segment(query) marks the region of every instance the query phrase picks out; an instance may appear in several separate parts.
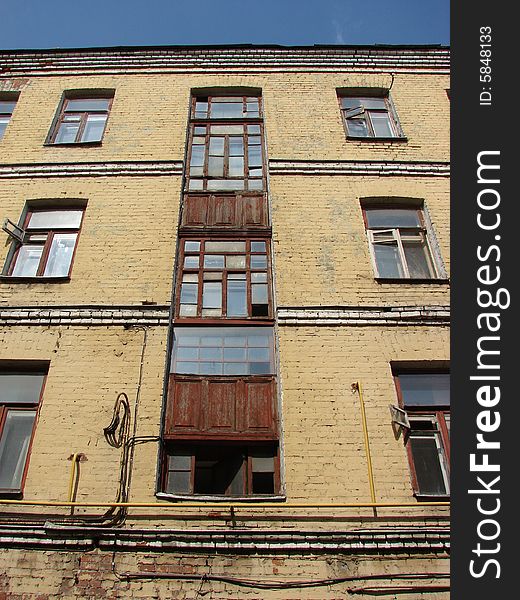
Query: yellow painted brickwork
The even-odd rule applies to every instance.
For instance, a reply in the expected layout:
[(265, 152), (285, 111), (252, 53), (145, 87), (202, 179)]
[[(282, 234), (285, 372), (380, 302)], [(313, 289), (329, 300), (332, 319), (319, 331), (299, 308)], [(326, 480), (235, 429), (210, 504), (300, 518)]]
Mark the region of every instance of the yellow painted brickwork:
[[(0, 306), (99, 304), (139, 304), (144, 301), (166, 304), (170, 302), (176, 239), (175, 240), (180, 198), (180, 177), (101, 177), (26, 179), (19, 181), (3, 181), (0, 190), (0, 218), (8, 218), (17, 223), (27, 201), (42, 199), (49, 200), (56, 199), (56, 206), (67, 204), (67, 200), (80, 198), (87, 201), (85, 213), (70, 279), (68, 283), (18, 283), (0, 282)], [(0, 262), (3, 268), (11, 243), (7, 235), (0, 231), (3, 240), (0, 246)]]
[[(347, 589), (388, 585), (390, 580), (369, 580), (362, 577), (379, 574), (397, 575), (411, 572), (444, 573), (448, 570), (448, 559), (428, 556), (419, 559), (390, 557), (375, 560), (368, 556), (357, 556), (355, 560), (347, 556), (322, 555), (309, 557), (304, 561), (299, 557), (284, 555), (245, 556), (238, 554), (213, 555), (206, 557), (183, 553), (164, 554), (145, 552), (116, 555), (112, 565), (112, 552), (65, 553), (53, 552), (29, 553), (16, 550), (4, 551), (0, 555), (0, 572), (8, 566), (8, 573), (0, 576), (0, 598), (15, 598), (14, 594), (24, 594), (23, 598), (34, 598), (40, 600), (71, 600), (75, 598), (102, 598), (112, 600), (123, 597), (137, 600), (168, 599), (189, 600), (200, 596), (213, 599), (240, 598), (283, 600), (331, 600), (350, 596)], [(312, 581), (344, 577), (360, 577), (356, 581), (279, 590), (257, 588), (225, 582), (199, 579), (203, 574), (256, 582)], [(187, 580), (146, 579), (129, 582), (118, 580), (118, 574), (151, 570), (159, 574), (178, 574)], [(418, 593), (405, 593), (406, 598), (412, 600), (448, 600), (449, 594), (445, 592)], [(446, 584), (446, 580), (426, 580), (417, 583), (433, 584)], [(357, 592), (355, 598), (374, 598), (373, 593), (361, 594)], [(398, 587), (404, 584), (395, 578), (392, 582)]]
[[(402, 440), (394, 440), (388, 405), (397, 402), (390, 361), (438, 361), (447, 359), (448, 331), (444, 328), (390, 327), (386, 328), (279, 327), (280, 342), (284, 460), (287, 498), (289, 502), (368, 502), (370, 498), (358, 395), (351, 392), (351, 382), (360, 381), (364, 390), (377, 500), (381, 502), (413, 502), (406, 455)], [(162, 389), (165, 360), (166, 327), (150, 328), (145, 340), (143, 330), (118, 327), (67, 327), (35, 328), (17, 327), (3, 332), (0, 341), (0, 359), (34, 359), (51, 361), (33, 445), (24, 498), (63, 501), (67, 496), (70, 462), (66, 461), (73, 452), (84, 452), (89, 460), (82, 465), (77, 501), (113, 502), (117, 485), (120, 451), (107, 446), (102, 429), (110, 423), (115, 400), (118, 392), (127, 392), (133, 408), (138, 387), (141, 355), (145, 341), (143, 373), (139, 397), (138, 435), (159, 435)], [(131, 500), (154, 502), (157, 443), (153, 442), (136, 447)]]
[[(159, 75), (70, 76), (34, 77), (23, 84), (22, 92), (5, 136), (1, 143), (3, 159), (5, 163), (99, 161), (108, 160), (182, 160), (184, 156), (186, 126), (191, 88), (216, 87), (246, 86), (261, 88), (264, 101), (268, 152), (270, 158), (330, 160), (447, 161), (449, 156), (449, 100), (445, 91), (450, 87), (447, 75), (396, 74), (393, 82), (390, 74), (272, 73), (249, 75), (203, 75), (199, 74)], [(102, 146), (93, 148), (44, 146), (63, 91), (77, 90), (114, 89), (115, 95)], [(407, 142), (362, 142), (346, 139), (337, 98), (336, 89), (367, 87), (386, 88), (391, 87), (392, 98)], [(11, 83), (7, 79), (2, 85), (8, 90)]]
[(272, 176), (271, 181), (271, 195), (277, 294), (277, 301), (279, 306), (348, 305), (380, 306), (384, 305), (449, 304), (449, 292), (447, 283), (376, 283), (360, 202), (360, 198), (375, 197), (391, 198), (397, 205), (402, 197), (423, 201), (429, 214), (445, 268), (449, 275), (449, 180), (444, 178), (427, 177), (295, 176)]
[(313, 327), (279, 327), (283, 395), (284, 447), (288, 498), (327, 502), (357, 502), (370, 501), (370, 490), (368, 481), (359, 396), (351, 390), (351, 383), (359, 381), (362, 385), (373, 466), (376, 500), (386, 502), (413, 502), (408, 463), (402, 439), (395, 440), (388, 405), (398, 403), (391, 368), (391, 361), (445, 361), (449, 359), (449, 332), (447, 328), (389, 327), (355, 327), (351, 328)]

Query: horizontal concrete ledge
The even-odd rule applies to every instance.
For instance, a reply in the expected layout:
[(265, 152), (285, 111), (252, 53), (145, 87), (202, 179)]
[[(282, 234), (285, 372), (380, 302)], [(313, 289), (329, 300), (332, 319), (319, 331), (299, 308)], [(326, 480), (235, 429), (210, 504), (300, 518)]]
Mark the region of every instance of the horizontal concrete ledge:
[(103, 550), (131, 551), (135, 550), (162, 551), (178, 550), (203, 552), (212, 551), (276, 553), (283, 552), (297, 552), (306, 554), (336, 552), (357, 553), (361, 552), (394, 553), (415, 553), (448, 552), (450, 545), (450, 531), (448, 527), (425, 528), (378, 528), (360, 531), (323, 531), (289, 530), (283, 531), (271, 530), (214, 530), (210, 531), (153, 529), (132, 531), (132, 529), (105, 529), (62, 525), (54, 528), (51, 522), (48, 526), (0, 527), (0, 546), (9, 547), (83, 548), (96, 544)]
[(62, 163), (14, 164), (0, 165), (0, 178), (5, 179), (59, 177), (91, 177), (114, 176), (182, 176), (183, 170), (183, 161), (118, 161), (116, 162)]
[(279, 325), (308, 326), (391, 326), (426, 325), (448, 326), (450, 322), (450, 306), (426, 305), (418, 306), (359, 307), (279, 307), (277, 312)]
[[(277, 311), (277, 321), (280, 326), (393, 326), (426, 325), (448, 326), (450, 321), (450, 310), (448, 306), (428, 305), (411, 306), (371, 307), (348, 306), (279, 307)], [(74, 326), (101, 326), (105, 325), (116, 326), (168, 326), (170, 305), (119, 306), (99, 305), (83, 305), (85, 306), (23, 307), (0, 308), (0, 325), (13, 326), (51, 325)]]
[[(450, 177), (450, 164), (447, 162), (395, 161), (331, 161), (276, 159), (269, 159), (270, 176), (283, 175), (309, 175), (313, 176), (326, 175), (388, 176), (411, 176)], [(376, 138), (371, 142), (375, 145), (382, 144), (390, 144), (394, 142), (379, 142)]]

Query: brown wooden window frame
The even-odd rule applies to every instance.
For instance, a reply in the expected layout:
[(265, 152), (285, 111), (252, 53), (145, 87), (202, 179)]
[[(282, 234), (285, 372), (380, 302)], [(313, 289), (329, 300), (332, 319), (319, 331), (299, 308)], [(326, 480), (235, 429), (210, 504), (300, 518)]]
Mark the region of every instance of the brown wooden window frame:
[[(48, 206), (44, 208), (30, 208), (26, 213), (21, 230), (23, 234), (23, 242), (15, 241), (16, 246), (11, 258), (8, 258), (7, 276), (14, 278), (37, 280), (69, 279), (71, 274), (85, 213), (85, 206), (64, 207), (56, 206)], [(75, 235), (74, 245), (67, 273), (58, 275), (44, 275), (48, 264), (53, 242), (57, 235)], [(30, 222), (33, 215), (41, 213), (51, 213), (54, 212), (82, 212), (78, 227), (31, 227)], [(31, 275), (25, 274), (15, 274), (16, 266), (23, 248), (32, 247), (42, 247), (42, 249), (36, 273)]]
[[(208, 109), (205, 116), (201, 116), (196, 110), (197, 102), (201, 101), (201, 96), (192, 96), (190, 127), (186, 169), (186, 191), (192, 193), (204, 192), (209, 193), (235, 192), (248, 193), (260, 193), (266, 190), (266, 160), (264, 128), (262, 114), (262, 100), (260, 95), (254, 97), (258, 102), (258, 116), (247, 116), (246, 108), (248, 99), (253, 96), (238, 96), (230, 95), (226, 97), (241, 100), (244, 108), (244, 113), (241, 117), (215, 118), (210, 117), (211, 103), (213, 98), (225, 97), (222, 95), (216, 96), (206, 96), (202, 98), (207, 101)], [(216, 158), (222, 157), (222, 175), (210, 175), (210, 155), (212, 139), (223, 139), (222, 154), (211, 154)], [(243, 158), (243, 175), (230, 175), (230, 161), (232, 157)], [(260, 147), (260, 164), (249, 165), (249, 147)], [(231, 154), (231, 138), (242, 140), (243, 155)], [(192, 165), (194, 161), (194, 149), (197, 145), (203, 148), (203, 157), (202, 164)], [(211, 132), (214, 127), (218, 128), (233, 127), (242, 129), (241, 133)], [(252, 138), (259, 138), (259, 143), (249, 143)], [(192, 169), (201, 169), (194, 175)], [(260, 171), (260, 174), (251, 174), (251, 171)], [(192, 182), (202, 182), (197, 186)], [(259, 181), (259, 185), (252, 184)], [(235, 186), (230, 184), (236, 182)]]
[[(277, 442), (258, 444), (252, 444), (245, 440), (238, 440), (232, 443), (215, 443), (194, 440), (187, 443), (170, 442), (165, 445), (162, 473), (162, 488), (166, 494), (177, 497), (230, 498), (272, 497), (280, 495), (280, 465), (279, 446)], [(196, 491), (197, 452), (199, 456), (207, 454), (205, 461), (216, 460), (219, 456), (236, 457), (241, 464), (239, 468), (241, 473), (242, 481), (242, 489), (234, 494), (231, 483), (219, 491)], [(254, 473), (267, 473), (272, 473), (273, 491), (263, 492), (255, 490)], [(273, 460), (273, 471), (254, 471), (254, 454), (269, 454)], [(188, 473), (188, 489), (182, 490), (172, 490), (169, 486), (170, 473)], [(170, 457), (174, 455), (175, 450), (186, 457), (184, 468), (170, 469)]]
[[(4, 136), (11, 119), (17, 103), (19, 97), (19, 93), (15, 93), (11, 92), (4, 93), (0, 92), (0, 142)], [(12, 106), (10, 109), (10, 104)]]
[[(183, 237), (180, 241), (176, 300), (176, 319), (207, 322), (213, 319), (226, 322), (233, 321), (238, 322), (254, 320), (272, 320), (273, 316), (272, 301), (272, 282), (270, 244), (269, 238), (263, 237), (205, 237)], [(245, 281), (246, 303), (246, 315), (227, 315), (228, 309), (229, 292), (228, 287), (230, 281)], [(221, 282), (221, 299), (220, 314), (203, 314), (205, 310), (219, 311), (218, 307), (204, 307), (204, 284)], [(208, 243), (229, 243), (245, 243), (245, 251), (207, 251)], [(187, 286), (197, 286), (197, 303), (183, 303), (183, 290), (187, 290)], [(267, 303), (261, 302), (253, 303), (254, 286), (267, 287)], [(209, 268), (204, 266), (206, 256), (223, 257), (224, 263), (222, 268)], [(252, 268), (252, 258), (266, 256), (266, 268)], [(245, 266), (227, 266), (228, 258), (237, 257), (245, 257)], [(196, 315), (181, 315), (182, 306), (196, 306)], [(190, 267), (185, 266), (187, 257), (198, 258), (198, 266)], [(200, 243), (199, 251), (192, 251), (186, 250), (188, 243)], [(266, 250), (253, 250), (254, 243), (263, 243)], [(264, 314), (253, 314), (260, 306), (265, 306), (267, 310)], [(260, 275), (265, 273), (264, 281), (253, 281), (254, 275)], [(197, 276), (197, 282), (193, 281), (189, 282), (185, 280), (187, 274), (193, 279)], [(217, 274), (221, 274), (221, 278), (217, 279)], [(237, 277), (244, 275), (244, 279)]]
[[(102, 141), (105, 133), (109, 115), (112, 107), (113, 99), (113, 94), (104, 93), (100, 94), (93, 93), (79, 94), (72, 92), (64, 96), (59, 106), (58, 113), (50, 130), (46, 144), (56, 146), (99, 145)], [(74, 141), (57, 141), (61, 126), (66, 122), (67, 115), (79, 119), (79, 126)], [(105, 117), (103, 128), (99, 139), (89, 140), (82, 140), (90, 117), (102, 116), (103, 114)], [(107, 106), (103, 109), (95, 109), (71, 111), (66, 110), (70, 103), (77, 101), (91, 102), (102, 101), (107, 101)]]
[[(416, 497), (423, 500), (443, 498), (449, 498), (450, 494), (450, 405), (413, 406), (407, 405), (404, 400), (400, 380), (401, 375), (429, 376), (437, 374), (448, 375), (447, 371), (423, 369), (419, 370), (401, 370), (393, 375), (398, 398), (399, 407), (406, 412), (411, 428), (405, 432), (404, 440), (408, 459), (413, 490)], [(412, 440), (420, 438), (433, 439), (438, 450), (439, 470), (446, 493), (434, 493), (421, 488), (416, 466), (416, 460), (412, 447)], [(414, 423), (427, 422), (431, 422), (431, 428), (427, 429), (414, 427)]]
[[(338, 100), (347, 139), (358, 140), (381, 141), (408, 141), (404, 135), (399, 122), (394, 105), (388, 94), (384, 95), (372, 94), (368, 92), (361, 94), (338, 93)], [(392, 135), (381, 135), (377, 134), (374, 122), (373, 115), (386, 116), (385, 120)], [(361, 121), (365, 124), (366, 135), (356, 135), (348, 125), (354, 121)], [(365, 101), (379, 101), (383, 103), (383, 107), (365, 107), (362, 102)], [(350, 101), (354, 104), (359, 103), (359, 106), (351, 107), (344, 107), (344, 101)]]
[[(433, 241), (433, 231), (425, 219), (423, 207), (397, 204), (372, 204), (362, 206), (362, 211), (364, 223), (368, 240), (370, 255), (376, 279), (383, 281), (416, 281), (423, 282), (445, 280), (446, 276), (444, 270), (432, 245)], [(417, 226), (370, 226), (368, 214), (371, 210), (402, 211), (408, 211), (417, 215)], [(406, 255), (403, 242), (417, 241), (423, 239), (425, 261), (429, 268), (429, 276), (411, 276), (410, 271), (409, 261)], [(376, 245), (388, 245), (396, 246), (400, 262), (395, 265), (401, 273), (394, 276), (385, 276), (381, 271), (376, 254)], [(387, 239), (377, 240), (375, 235), (386, 235)]]
[(0, 488), (0, 497), (22, 497), (24, 487), (30, 460), (32, 445), (37, 423), (44, 389), (48, 371), (40, 368), (32, 370), (26, 369), (21, 370), (11, 369), (0, 369), (0, 375), (4, 376), (15, 375), (42, 375), (42, 381), (37, 400), (30, 402), (3, 402), (1, 397), (3, 392), (0, 388), (0, 445), (1, 445), (8, 416), (10, 412), (33, 412), (35, 413), (31, 431), (25, 452), (24, 464), (20, 480), (20, 486), (13, 488)]

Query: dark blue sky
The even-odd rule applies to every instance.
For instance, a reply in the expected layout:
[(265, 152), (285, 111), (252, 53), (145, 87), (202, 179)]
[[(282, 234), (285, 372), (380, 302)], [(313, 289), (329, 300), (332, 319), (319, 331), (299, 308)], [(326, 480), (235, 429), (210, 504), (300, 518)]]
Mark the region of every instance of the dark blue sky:
[(142, 45), (267, 44), (300, 45), (325, 44), (449, 44), (449, 0), (193, 0), (14, 0), (0, 0), (2, 23), (0, 38), (0, 48), (4, 49)]

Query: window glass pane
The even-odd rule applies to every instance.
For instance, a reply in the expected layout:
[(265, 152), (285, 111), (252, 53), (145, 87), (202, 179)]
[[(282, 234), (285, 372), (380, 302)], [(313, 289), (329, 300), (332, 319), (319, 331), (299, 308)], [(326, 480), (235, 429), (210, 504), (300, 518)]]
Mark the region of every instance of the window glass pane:
[(341, 100), (341, 104), (342, 108), (349, 109), (357, 108), (358, 107), (362, 105), (361, 98), (351, 97), (342, 97)]
[(183, 283), (181, 287), (181, 292), (180, 299), (181, 303), (186, 304), (197, 304), (198, 290), (198, 283)]
[(221, 282), (204, 282), (203, 287), (203, 308), (221, 309), (222, 304), (222, 286)]
[(358, 98), (358, 100), (362, 106), (366, 109), (387, 110), (386, 102), (384, 98), (380, 98), (374, 97), (371, 98), (365, 97), (361, 98)]
[(230, 156), (243, 157), (244, 155), (244, 147), (243, 138), (234, 136), (229, 138), (229, 152)]
[(229, 157), (229, 166), (228, 173), (230, 177), (244, 177), (244, 159), (241, 157)]
[(191, 471), (170, 471), (168, 474), (168, 479), (166, 489), (166, 493), (176, 493), (180, 494), (185, 493), (187, 494), (191, 492), (190, 486), (191, 480)]
[(249, 179), (248, 182), (248, 189), (251, 190), (262, 190), (263, 188), (263, 183), (262, 179), (256, 180)]
[(411, 448), (419, 492), (426, 495), (445, 495), (447, 491), (441, 467), (438, 447), (435, 438), (417, 437), (411, 437), (409, 441)]
[(224, 255), (212, 255), (206, 254), (204, 257), (204, 268), (209, 269), (224, 269)]
[(252, 304), (268, 304), (268, 288), (267, 284), (252, 284)]
[(217, 134), (238, 135), (242, 135), (244, 131), (244, 125), (212, 125), (210, 128), (211, 134)]
[(355, 137), (368, 137), (369, 134), (366, 122), (364, 118), (355, 118), (346, 120), (347, 125), (348, 135)]
[(254, 347), (256, 348), (248, 348), (248, 360), (251, 362), (268, 362), (270, 359), (269, 352), (269, 348), (260, 348)]
[(450, 376), (446, 373), (431, 373), (429, 374), (399, 374), (399, 380), (403, 401), (406, 407), (421, 406), (450, 406)]
[(13, 112), (16, 105), (16, 101), (0, 101), (0, 113), (9, 115)]
[(169, 456), (168, 461), (168, 467), (170, 471), (176, 470), (189, 471), (191, 470), (191, 465), (192, 457), (191, 452), (183, 451), (179, 449), (175, 451), (175, 454)]
[(245, 252), (245, 242), (243, 241), (234, 242), (228, 241), (206, 241), (205, 246), (205, 252)]
[(201, 145), (192, 145), (191, 153), (190, 166), (204, 166), (205, 146)]
[(251, 273), (251, 282), (254, 283), (263, 283), (267, 282), (267, 274), (265, 273)]
[(76, 100), (69, 100), (66, 102), (65, 111), (68, 112), (78, 112), (101, 111), (107, 111), (109, 105), (110, 99), (78, 99)]
[(206, 272), (208, 271), (204, 272), (203, 277), (205, 281), (214, 280), (222, 280), (223, 275), (222, 272)]
[(254, 102), (247, 102), (247, 116), (250, 117), (257, 117), (259, 116), (259, 112), (258, 101)]
[(251, 269), (259, 270), (263, 270), (267, 269), (267, 259), (266, 255), (251, 255)]
[(185, 256), (184, 261), (184, 268), (189, 269), (194, 269), (199, 267), (199, 256), (193, 256), (189, 255), (191, 256)]
[(208, 175), (212, 177), (222, 177), (224, 174), (224, 158), (218, 157), (210, 156), (208, 162)]
[(206, 127), (204, 126), (198, 126), (194, 127), (194, 135), (201, 135), (205, 136), (206, 132)]
[(189, 361), (197, 361), (199, 357), (199, 347), (184, 346), (178, 348), (177, 352), (177, 356), (178, 360)]
[(184, 244), (184, 248), (185, 252), (199, 252), (200, 250), (200, 241), (191, 241), (187, 240)]
[(27, 277), (36, 276), (40, 260), (43, 250), (43, 246), (28, 245), (20, 247), (12, 273), (13, 276), (25, 276)]
[(25, 404), (29, 403), (34, 404), (38, 403), (42, 385), (43, 384), (44, 374), (40, 373), (0, 373), (0, 404), (9, 403), (21, 403)]
[(374, 244), (375, 257), (377, 266), (378, 276), (382, 278), (403, 278), (405, 275), (399, 256), (398, 249), (396, 244)]
[(262, 167), (262, 159), (261, 146), (248, 146), (248, 159), (249, 167)]
[(236, 191), (244, 189), (244, 179), (239, 179), (237, 180), (208, 180), (207, 188), (211, 191), (222, 190), (232, 190)]
[(0, 440), (0, 489), (20, 489), (34, 422), (36, 411), (28, 411), (8, 410)]
[(255, 450), (251, 458), (252, 468), (253, 472), (274, 472), (274, 459), (272, 451), (266, 450), (268, 451)]
[(53, 210), (48, 211), (43, 211), (33, 212), (29, 220), (28, 228), (57, 229), (62, 228), (66, 229), (79, 228), (82, 219), (83, 211), (79, 210), (69, 210), (65, 211)]
[(226, 256), (226, 268), (231, 269), (241, 268), (245, 268), (246, 266), (246, 257), (244, 256)]
[(238, 280), (229, 280), (227, 283), (227, 316), (247, 316), (247, 303), (246, 282)]
[(382, 208), (380, 209), (367, 209), (365, 210), (368, 226), (370, 228), (378, 228), (382, 227), (386, 228), (413, 227), (421, 227), (421, 225), (417, 209)]
[(192, 191), (202, 190), (203, 188), (203, 182), (202, 180), (198, 180), (190, 179), (188, 187), (189, 190)]
[(403, 246), (410, 277), (415, 278), (431, 278), (435, 275), (433, 269), (426, 240), (422, 239), (421, 241), (413, 242), (403, 240)]
[(64, 122), (60, 124), (58, 132), (55, 138), (55, 143), (71, 143), (75, 142), (77, 133), (79, 129), (79, 123), (72, 123)]
[(200, 355), (200, 359), (207, 361), (215, 361), (222, 362), (223, 350), (219, 347), (205, 347), (199, 349)]
[(87, 121), (82, 135), (81, 142), (99, 141), (102, 139), (107, 118), (107, 115), (90, 115), (87, 119)]
[(377, 113), (371, 112), (370, 117), (372, 124), (375, 137), (393, 137), (394, 135), (390, 122), (388, 113)]
[(223, 137), (214, 137), (214, 136), (210, 138), (209, 149), (209, 154), (213, 156), (224, 156), (224, 152), (225, 140)]
[(266, 252), (266, 242), (262, 241), (252, 241), (251, 244), (251, 252)]
[[(251, 327), (192, 327), (188, 328), (176, 327), (175, 332), (175, 340), (172, 358), (172, 372), (185, 373), (216, 374), (221, 373), (231, 375), (240, 375), (249, 373), (268, 374), (273, 373), (272, 353), (269, 349), (273, 344), (273, 328)], [(224, 348), (224, 360), (229, 361), (236, 360), (237, 362), (224, 362), (224, 369), (215, 362), (197, 363), (183, 359), (181, 348)], [(249, 352), (254, 352), (249, 359), (257, 361), (250, 367), (244, 362), (237, 361), (245, 361), (246, 345), (249, 345)], [(258, 353), (254, 354), (256, 348)]]
[(261, 133), (260, 129), (260, 125), (248, 125), (247, 128), (247, 132), (250, 134), (259, 134)]
[(44, 272), (44, 276), (53, 277), (64, 277), (69, 274), (70, 266), (76, 242), (77, 234), (55, 234), (52, 241)]
[(204, 101), (197, 101), (195, 106), (196, 116), (196, 117), (200, 118), (204, 118), (207, 114), (208, 106), (208, 102)]
[(244, 114), (243, 111), (243, 102), (217, 102), (216, 103), (214, 99), (211, 104), (211, 109), (210, 118), (242, 118)]
[(191, 317), (197, 316), (197, 306), (195, 305), (185, 305), (181, 304), (180, 306), (180, 310), (179, 312), (180, 316)]
[(0, 138), (1, 140), (3, 136), (6, 128), (9, 121), (9, 117), (0, 117)]
[(258, 145), (259, 147), (261, 144), (261, 137), (259, 136), (249, 136), (248, 139), (248, 145), (249, 147)]

